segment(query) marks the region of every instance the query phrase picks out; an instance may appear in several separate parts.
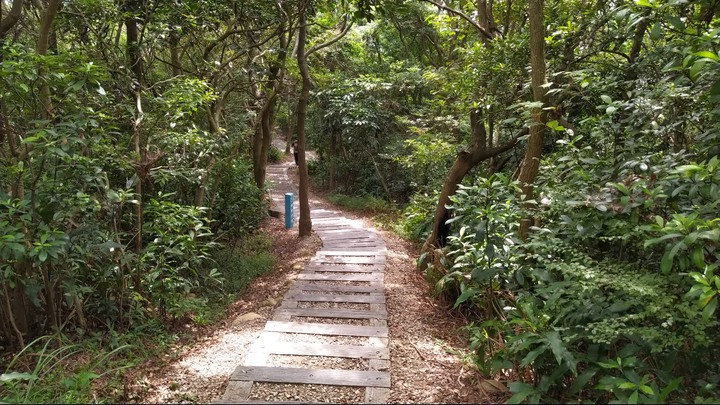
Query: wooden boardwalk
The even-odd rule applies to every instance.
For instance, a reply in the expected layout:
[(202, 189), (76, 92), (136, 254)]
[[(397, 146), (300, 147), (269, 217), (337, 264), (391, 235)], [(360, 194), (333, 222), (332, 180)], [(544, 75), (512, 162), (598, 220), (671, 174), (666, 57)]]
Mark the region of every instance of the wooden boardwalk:
[[(216, 403), (294, 403), (290, 402), (266, 402), (262, 399), (253, 399), (253, 384), (257, 382), (285, 384), (317, 384), (365, 388), (364, 403), (387, 403), (391, 384), (389, 343), (384, 288), (384, 275), (386, 259), (386, 249), (382, 238), (372, 230), (363, 228), (359, 222), (344, 218), (341, 213), (320, 209), (311, 209), (313, 229), (321, 238), (323, 246), (308, 263), (285, 295), (281, 303), (244, 360), (233, 373), (223, 397)], [(343, 369), (270, 366), (271, 359), (280, 356), (302, 356), (362, 359), (366, 369)], [(297, 187), (291, 184), (287, 175), (288, 165), (269, 165), (268, 172), (274, 209), (281, 218), (285, 192), (293, 192), (297, 214)], [(319, 337), (352, 337), (354, 344), (317, 343)], [(320, 404), (327, 398), (312, 398)], [(296, 226), (287, 232), (298, 232)]]

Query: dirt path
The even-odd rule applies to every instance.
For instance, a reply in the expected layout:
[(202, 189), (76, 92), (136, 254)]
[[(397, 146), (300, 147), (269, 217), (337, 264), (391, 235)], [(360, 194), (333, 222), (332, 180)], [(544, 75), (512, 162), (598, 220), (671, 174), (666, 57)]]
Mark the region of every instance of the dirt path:
[[(465, 323), (436, 304), (431, 295), (429, 286), (415, 268), (416, 247), (388, 232), (378, 231), (386, 246), (385, 290), (389, 336), (391, 386), (388, 399), (388, 403), (496, 403), (507, 396), (502, 393), (483, 390), (499, 384), (482, 383), (480, 376), (463, 361), (467, 354), (466, 344), (460, 336), (459, 328)], [(292, 282), (321, 246), (318, 236), (301, 239), (297, 237), (297, 228), (286, 230), (281, 219), (271, 218), (263, 223), (263, 231), (270, 235), (278, 262), (274, 271), (255, 280), (244, 295), (229, 309), (227, 318), (205, 332), (191, 345), (178, 349), (177, 353), (169, 354), (165, 365), (136, 370), (128, 379), (129, 402), (158, 403), (205, 403), (220, 399), (225, 391), (231, 374), (245, 359), (253, 343), (258, 340), (267, 321), (271, 319)], [(343, 403), (359, 397), (358, 391), (317, 388), (314, 401)], [(307, 400), (306, 394), (300, 395), (290, 387), (269, 389), (283, 393), (277, 400)], [(341, 211), (318, 196), (311, 194), (313, 207)], [(368, 228), (374, 227), (366, 218), (343, 211), (346, 217), (363, 221)], [(288, 173), (291, 179), (296, 172), (291, 155), (284, 160), (290, 167)]]

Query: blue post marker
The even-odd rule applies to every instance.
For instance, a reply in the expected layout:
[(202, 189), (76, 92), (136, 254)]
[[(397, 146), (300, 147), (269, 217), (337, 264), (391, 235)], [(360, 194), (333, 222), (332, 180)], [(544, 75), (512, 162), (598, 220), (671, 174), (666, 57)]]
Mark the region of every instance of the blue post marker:
[(285, 228), (287, 229), (292, 228), (293, 224), (293, 193), (285, 193)]

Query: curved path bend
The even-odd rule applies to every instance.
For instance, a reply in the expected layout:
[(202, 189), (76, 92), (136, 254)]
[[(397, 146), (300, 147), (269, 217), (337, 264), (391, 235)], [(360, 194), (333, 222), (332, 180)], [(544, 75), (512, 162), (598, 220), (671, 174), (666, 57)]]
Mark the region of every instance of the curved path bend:
[[(311, 216), (314, 232), (322, 239), (322, 247), (297, 276), (281, 303), (244, 360), (233, 373), (224, 395), (218, 403), (290, 403), (286, 399), (295, 400), (299, 403), (338, 401), (323, 386), (351, 387), (357, 395), (352, 399), (341, 397), (342, 402), (386, 403), (389, 397), (390, 381), (390, 359), (384, 285), (384, 274), (386, 263), (386, 248), (382, 239), (374, 230), (364, 228), (362, 222), (345, 218), (340, 212), (313, 208), (311, 202)], [(285, 192), (294, 193), (294, 212), (298, 213), (298, 189), (287, 174), (293, 162), (268, 165), (267, 177), (275, 216), (283, 217)], [(318, 393), (309, 397), (289, 395), (279, 400), (275, 388), (266, 384), (302, 384), (301, 391)], [(287, 232), (297, 232), (297, 213), (293, 228)]]

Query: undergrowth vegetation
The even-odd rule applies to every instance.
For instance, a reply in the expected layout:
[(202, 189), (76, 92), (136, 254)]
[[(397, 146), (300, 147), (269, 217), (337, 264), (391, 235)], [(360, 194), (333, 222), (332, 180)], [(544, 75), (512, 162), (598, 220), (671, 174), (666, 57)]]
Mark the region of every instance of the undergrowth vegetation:
[[(239, 240), (235, 245), (208, 251), (208, 263), (212, 263), (212, 269), (206, 270), (212, 276), (203, 289), (198, 286), (188, 286), (171, 302), (167, 292), (162, 292), (166, 300), (165, 308), (176, 318), (175, 327), (152, 320), (145, 320), (127, 330), (111, 330), (107, 332), (95, 332), (78, 329), (60, 334), (42, 336), (27, 344), (23, 350), (13, 355), (4, 355), (0, 375), (0, 401), (10, 403), (79, 403), (124, 401), (127, 394), (124, 390), (124, 370), (177, 349), (177, 341), (185, 336), (189, 336), (196, 327), (210, 324), (224, 316), (228, 306), (240, 295), (255, 278), (272, 270), (275, 264), (275, 258), (270, 252), (271, 242), (268, 237), (258, 233)], [(214, 271), (217, 267), (223, 269), (222, 273)]]

